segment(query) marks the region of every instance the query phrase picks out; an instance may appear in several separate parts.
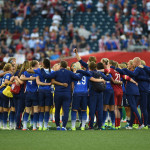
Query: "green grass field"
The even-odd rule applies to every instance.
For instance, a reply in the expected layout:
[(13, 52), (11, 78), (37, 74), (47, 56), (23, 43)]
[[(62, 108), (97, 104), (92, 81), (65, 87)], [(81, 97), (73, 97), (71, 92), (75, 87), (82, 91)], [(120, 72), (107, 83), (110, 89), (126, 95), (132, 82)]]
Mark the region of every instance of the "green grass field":
[[(0, 150), (96, 150), (94, 149), (103, 150), (150, 150), (150, 129), (148, 130), (127, 130), (123, 129), (119, 130), (105, 130), (101, 131), (97, 130), (88, 131), (90, 130), (82, 131), (79, 130), (75, 131), (56, 131), (54, 127), (48, 131), (6, 131), (0, 130)], [(67, 126), (70, 127), (70, 121)], [(54, 124), (50, 123), (50, 125), (54, 126)], [(126, 124), (122, 124), (123, 126)]]

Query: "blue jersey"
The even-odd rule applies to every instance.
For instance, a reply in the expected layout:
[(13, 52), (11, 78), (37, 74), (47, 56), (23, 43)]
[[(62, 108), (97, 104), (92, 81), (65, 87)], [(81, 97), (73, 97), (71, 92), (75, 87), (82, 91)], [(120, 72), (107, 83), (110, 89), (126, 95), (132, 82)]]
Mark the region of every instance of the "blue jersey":
[[(4, 75), (2, 80), (1, 84), (4, 84), (6, 79), (10, 80), (10, 79), (12, 75), (9, 73), (8, 73)], [(2, 91), (7, 87), (2, 87), (4, 88), (0, 89), (0, 93), (2, 93)]]
[(73, 93), (76, 94), (78, 94), (80, 96), (85, 96), (83, 95), (87, 96), (88, 95), (88, 91), (89, 77), (83, 76), (81, 80), (78, 81), (74, 81), (74, 89)]
[[(39, 76), (41, 82), (45, 83), (49, 83), (52, 81), (50, 79), (46, 79), (42, 76), (41, 71), (41, 69), (39, 68), (33, 71)], [(51, 86), (41, 86), (40, 84), (39, 89), (40, 91), (40, 89), (43, 90), (51, 90)], [(46, 74), (50, 74), (49, 69), (44, 69), (44, 70)]]
[[(38, 86), (36, 82), (36, 80), (30, 80), (26, 81), (26, 92), (37, 92), (38, 88)], [(33, 74), (29, 73), (26, 71), (25, 70), (24, 74), (28, 79), (30, 76), (37, 77), (38, 75), (37, 74)]]
[(124, 81), (122, 77), (121, 79), (122, 83), (123, 81), (122, 88), (124, 94), (126, 92), (125, 85), (125, 79)]

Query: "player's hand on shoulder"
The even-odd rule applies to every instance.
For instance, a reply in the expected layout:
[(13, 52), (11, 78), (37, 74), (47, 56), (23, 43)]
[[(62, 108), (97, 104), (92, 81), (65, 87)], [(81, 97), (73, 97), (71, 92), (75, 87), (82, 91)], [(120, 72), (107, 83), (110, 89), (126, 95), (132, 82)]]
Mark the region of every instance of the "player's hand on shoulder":
[(140, 68), (144, 68), (144, 66), (142, 65), (137, 66)]
[(68, 87), (68, 84), (67, 83), (63, 83), (64, 88), (65, 87)]
[(77, 49), (75, 47), (73, 50), (74, 53), (77, 53)]

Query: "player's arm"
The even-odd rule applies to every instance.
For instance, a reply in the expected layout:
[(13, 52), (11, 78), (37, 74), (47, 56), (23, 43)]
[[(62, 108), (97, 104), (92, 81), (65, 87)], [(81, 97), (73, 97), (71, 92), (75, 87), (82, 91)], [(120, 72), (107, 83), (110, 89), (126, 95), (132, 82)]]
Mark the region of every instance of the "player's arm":
[(20, 84), (24, 84), (24, 80), (23, 82), (18, 76), (15, 76), (15, 81), (16, 79), (19, 83)]
[(146, 66), (145, 65), (143, 69), (149, 74), (150, 74), (150, 67)]
[(70, 71), (71, 76), (73, 80), (77, 81), (82, 79), (83, 75), (81, 74), (76, 74)]
[(51, 84), (59, 85), (60, 86), (68, 87), (68, 84), (67, 83), (63, 83), (59, 82), (54, 79), (52, 79), (51, 82)]
[(91, 76), (90, 81), (97, 82), (104, 82), (105, 84), (105, 80), (103, 79), (99, 79), (92, 77)]
[(99, 71), (98, 72), (104, 80), (109, 81), (111, 81), (111, 79), (110, 75), (107, 76), (103, 73)]
[(11, 80), (6, 79), (5, 80), (4, 84), (8, 84), (6, 85), (10, 84), (9, 85), (13, 83), (14, 82), (9, 81)]
[(150, 78), (148, 78), (144, 76), (138, 76), (137, 75), (136, 80), (143, 81), (145, 81), (150, 82)]
[(10, 73), (12, 74), (13, 73), (9, 71), (5, 71), (7, 72), (0, 73), (0, 77), (3, 77), (5, 74)]
[(39, 76), (38, 77), (37, 75), (36, 80), (37, 85), (46, 86), (48, 86), (52, 84), (50, 83), (44, 83), (40, 81)]
[(121, 77), (127, 81), (129, 81), (137, 85), (139, 84), (134, 80), (128, 76), (126, 75), (122, 75)]
[(122, 81), (118, 81), (114, 80), (111, 76), (111, 82), (115, 84), (122, 85), (124, 83)]
[(84, 68), (88, 69), (88, 64), (82, 60), (78, 53), (76, 47), (73, 51), (76, 55), (77, 60), (79, 61)]
[(45, 72), (43, 68), (41, 68), (41, 72), (42, 76), (46, 79), (50, 79), (50, 80), (55, 78), (56, 72), (55, 72), (48, 74)]
[(91, 73), (88, 71), (81, 70), (77, 70), (76, 74), (77, 73), (80, 73), (85, 76), (91, 76)]
[(31, 76), (29, 77), (24, 76), (26, 75), (21, 75), (20, 78), (21, 80), (26, 81), (30, 80), (31, 81), (32, 80), (36, 80), (36, 77)]
[(74, 82), (72, 82), (71, 85), (71, 90), (73, 93), (74, 87)]
[(0, 89), (6, 86), (7, 85), (3, 84), (0, 86)]
[(127, 72), (125, 73), (131, 77), (135, 77), (138, 76), (139, 72), (140, 74), (140, 68), (138, 67), (137, 66), (133, 72), (125, 68), (124, 67), (124, 71)]
[(27, 69), (28, 74), (29, 73), (33, 73), (34, 75), (35, 71), (32, 69)]

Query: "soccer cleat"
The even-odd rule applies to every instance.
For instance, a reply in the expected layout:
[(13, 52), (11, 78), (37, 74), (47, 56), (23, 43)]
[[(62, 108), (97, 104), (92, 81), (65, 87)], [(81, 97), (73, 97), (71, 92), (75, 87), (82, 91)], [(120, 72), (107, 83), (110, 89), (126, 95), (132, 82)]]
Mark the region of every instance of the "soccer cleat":
[(22, 129), (22, 131), (28, 131), (30, 129)]
[(118, 126), (118, 129), (121, 129), (121, 126)]
[(5, 130), (9, 130), (9, 128), (8, 127), (4, 127), (1, 129)]
[(106, 122), (105, 125), (105, 127), (108, 127), (108, 122)]
[(101, 130), (102, 128), (102, 130), (106, 130), (105, 126), (102, 126)]
[(133, 124), (133, 128), (136, 129), (138, 128), (138, 124)]
[(112, 123), (110, 121), (108, 127), (111, 127), (112, 125)]
[(115, 127), (116, 130), (118, 130), (118, 127)]
[(56, 129), (57, 129), (58, 131), (62, 129), (60, 127), (59, 125)]
[(61, 119), (60, 122), (61, 123), (62, 123)]
[(149, 126), (146, 126), (141, 129), (146, 129), (147, 131), (148, 127)]
[(55, 123), (55, 120), (51, 121), (54, 123)]
[(125, 128), (131, 130), (133, 129), (131, 126), (129, 126), (127, 127)]
[(9, 130), (13, 130), (14, 128), (10, 126), (9, 129)]
[(81, 127), (81, 131), (84, 131), (85, 129), (85, 127)]
[(115, 130), (115, 126), (113, 125), (108, 129)]
[(42, 127), (38, 127), (40, 128), (37, 130), (42, 131)]
[(44, 131), (49, 131), (49, 129), (44, 127), (43, 130)]
[(95, 130), (93, 128), (89, 127), (88, 130)]
[(66, 131), (68, 130), (64, 127), (62, 127), (61, 129), (62, 131)]
[(76, 130), (75, 126), (73, 129), (72, 127), (72, 131), (76, 131)]
[(143, 123), (142, 125), (135, 129), (143, 129), (144, 127)]

